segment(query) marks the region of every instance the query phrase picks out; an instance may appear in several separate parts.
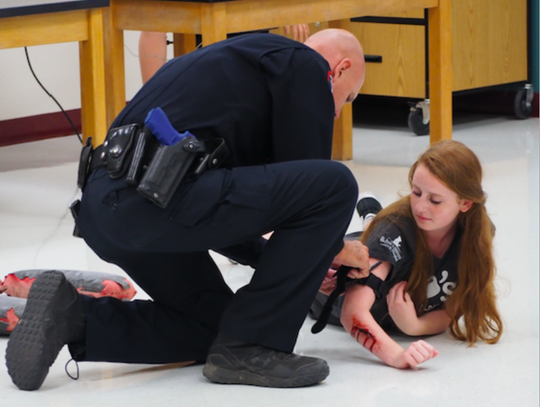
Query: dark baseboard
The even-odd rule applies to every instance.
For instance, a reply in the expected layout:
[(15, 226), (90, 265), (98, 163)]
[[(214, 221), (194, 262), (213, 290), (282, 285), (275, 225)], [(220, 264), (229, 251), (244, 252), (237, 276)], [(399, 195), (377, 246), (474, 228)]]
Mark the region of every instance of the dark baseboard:
[[(454, 109), (459, 110), (483, 113), (489, 113), (503, 115), (515, 115), (514, 108), (515, 98), (518, 91), (508, 90), (486, 90), (488, 91), (460, 94), (454, 95), (453, 99)], [(532, 112), (531, 117), (539, 117), (539, 94), (535, 92), (532, 103)]]
[[(47, 139), (72, 135), (76, 133), (66, 117), (62, 112), (51, 113), (14, 119), (2, 121), (0, 121), (0, 146), (4, 146)], [(81, 133), (81, 113), (80, 108), (66, 111), (67, 114), (79, 133)]]

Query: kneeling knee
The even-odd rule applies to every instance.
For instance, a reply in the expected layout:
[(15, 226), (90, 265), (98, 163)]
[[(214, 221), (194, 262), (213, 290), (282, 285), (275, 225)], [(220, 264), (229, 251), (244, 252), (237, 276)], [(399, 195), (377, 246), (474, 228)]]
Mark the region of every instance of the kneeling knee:
[(355, 203), (358, 196), (358, 185), (355, 178), (350, 169), (343, 164), (335, 161), (328, 161), (324, 167), (323, 171), (326, 178), (344, 195), (345, 199), (354, 201)]

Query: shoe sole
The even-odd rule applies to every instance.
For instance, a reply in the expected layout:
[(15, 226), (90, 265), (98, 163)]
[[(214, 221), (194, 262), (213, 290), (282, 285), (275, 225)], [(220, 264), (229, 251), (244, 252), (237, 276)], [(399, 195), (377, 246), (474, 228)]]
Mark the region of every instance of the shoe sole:
[(357, 200), (356, 209), (359, 216), (362, 217), (363, 215), (362, 216), (361, 202), (363, 199), (368, 198), (373, 200), (377, 203), (379, 208), (377, 209), (381, 210), (382, 209), (382, 205), (376, 196), (369, 192), (365, 192), (360, 194)]
[(36, 390), (43, 384), (51, 366), (64, 344), (60, 343), (47, 343), (46, 325), (51, 319), (49, 307), (59, 287), (65, 280), (65, 276), (58, 272), (47, 272), (37, 277), (30, 290), (26, 306), (23, 315), (10, 336), (6, 351), (6, 365), (13, 382), (20, 390)]
[(362, 201), (364, 199), (370, 199), (374, 201), (377, 205), (378, 212), (382, 210), (382, 206), (378, 199), (374, 195), (369, 192), (365, 192), (360, 194), (356, 205), (356, 209), (361, 225), (361, 231), (363, 232), (366, 228), (366, 214), (374, 212), (371, 211), (367, 212), (367, 210), (372, 208), (369, 205), (365, 206)]
[(302, 375), (287, 379), (271, 377), (265, 376), (249, 370), (228, 370), (215, 365), (213, 362), (214, 357), (210, 356), (207, 361), (203, 369), (203, 375), (212, 382), (222, 384), (238, 384), (251, 385), (263, 387), (280, 388), (290, 388), (305, 387), (315, 385), (323, 381), (329, 374), (329, 367), (325, 364), (320, 366), (319, 372), (311, 374)]

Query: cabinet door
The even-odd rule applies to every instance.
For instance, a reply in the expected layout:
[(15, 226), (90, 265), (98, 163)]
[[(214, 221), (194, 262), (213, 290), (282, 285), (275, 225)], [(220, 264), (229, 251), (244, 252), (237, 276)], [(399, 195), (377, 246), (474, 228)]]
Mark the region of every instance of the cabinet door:
[(401, 97), (424, 98), (426, 94), (425, 26), (377, 23), (368, 23), (360, 22), (351, 24), (351, 30), (359, 40), (362, 45), (365, 54), (382, 56), (382, 63), (367, 63), (365, 83), (360, 92), (362, 94)]
[(453, 79), (453, 90), (458, 91), (527, 80), (527, 0), (453, 0), (452, 5)]

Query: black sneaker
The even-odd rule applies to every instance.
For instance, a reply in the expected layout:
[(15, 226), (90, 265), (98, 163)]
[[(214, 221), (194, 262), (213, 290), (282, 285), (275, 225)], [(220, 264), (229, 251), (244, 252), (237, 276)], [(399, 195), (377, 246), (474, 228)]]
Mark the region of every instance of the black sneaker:
[(31, 287), (23, 315), (10, 336), (6, 351), (6, 365), (13, 382), (20, 390), (36, 390), (41, 386), (45, 379), (51, 366), (62, 348), (67, 343), (81, 340), (84, 336), (86, 318), (81, 298), (74, 286), (67, 281), (63, 273), (56, 271), (50, 271), (42, 274), (37, 277)]
[(367, 228), (367, 224), (374, 218), (376, 214), (382, 210), (382, 206), (375, 196), (367, 192), (360, 195), (357, 204), (356, 208), (360, 219), (363, 231)]
[(228, 338), (220, 333), (210, 349), (203, 371), (204, 376), (213, 382), (225, 384), (242, 384), (278, 388), (289, 388), (311, 386), (324, 380), (329, 374), (329, 368), (325, 360), (316, 358), (300, 356), (295, 354), (276, 351), (259, 345), (250, 345)]

